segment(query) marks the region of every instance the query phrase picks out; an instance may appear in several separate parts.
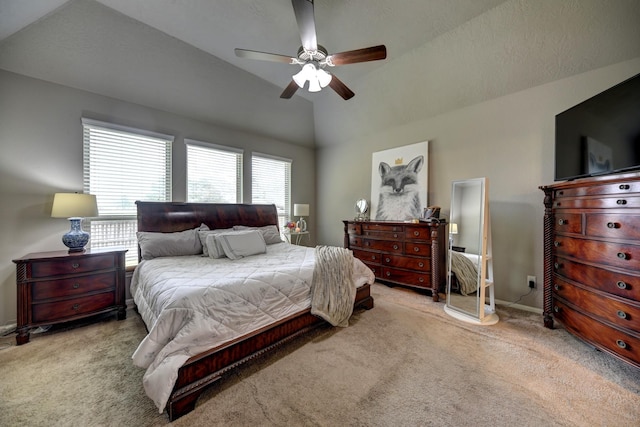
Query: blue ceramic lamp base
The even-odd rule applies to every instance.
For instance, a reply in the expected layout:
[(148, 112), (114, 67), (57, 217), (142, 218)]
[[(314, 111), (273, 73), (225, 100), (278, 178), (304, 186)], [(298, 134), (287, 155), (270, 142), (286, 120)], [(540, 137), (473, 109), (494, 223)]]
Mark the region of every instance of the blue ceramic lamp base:
[(90, 234), (82, 230), (82, 218), (77, 217), (68, 218), (71, 224), (71, 228), (70, 231), (63, 235), (62, 240), (63, 244), (69, 248), (69, 252), (82, 252), (87, 244), (89, 240)]

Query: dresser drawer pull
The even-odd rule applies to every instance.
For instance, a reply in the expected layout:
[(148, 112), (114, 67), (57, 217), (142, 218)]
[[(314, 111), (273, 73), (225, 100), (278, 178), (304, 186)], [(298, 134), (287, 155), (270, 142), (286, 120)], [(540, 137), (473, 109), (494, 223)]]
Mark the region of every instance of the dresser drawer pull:
[(396, 250), (399, 248), (398, 245), (393, 245), (393, 249)]
[(420, 250), (420, 248), (418, 247), (414, 247), (414, 252), (419, 252)]
[(616, 341), (617, 346), (622, 349), (626, 349), (627, 345), (623, 340), (619, 339)]
[(388, 263), (390, 263), (390, 258), (386, 257), (388, 258), (385, 258), (385, 261)]
[(424, 278), (423, 277), (419, 277), (418, 279), (420, 283), (423, 283), (424, 282)]
[(560, 263), (556, 263), (558, 262), (554, 263), (554, 268), (557, 270), (562, 268), (564, 266)]
[(423, 262), (419, 262), (418, 265), (418, 266), (422, 268), (423, 266), (424, 268), (424, 263)]
[(620, 190), (626, 190), (630, 189), (630, 185), (626, 184), (621, 184), (619, 187)]
[(558, 222), (559, 225), (564, 225), (568, 223), (568, 221), (564, 219), (559, 219)]
[(618, 281), (617, 283), (616, 281), (616, 286), (620, 289), (627, 289), (628, 285), (623, 281)]
[(560, 312), (560, 308), (558, 306), (554, 306), (553, 310), (554, 310), (555, 313), (559, 313)]
[(388, 270), (386, 273), (387, 278), (388, 277), (392, 276), (391, 275), (391, 274)]
[(560, 246), (560, 242), (558, 241), (554, 241), (554, 245), (555, 247), (559, 247)]
[(628, 202), (624, 199), (619, 199), (615, 202), (619, 205), (626, 205), (627, 203)]
[(398, 234), (396, 233), (395, 232), (393, 236), (395, 237), (393, 238), (398, 238)]
[(420, 235), (420, 232), (418, 231), (414, 231), (414, 236), (416, 236), (416, 237)]
[(78, 263), (74, 263), (73, 262), (72, 267), (75, 269), (79, 268), (80, 264)]
[(557, 195), (562, 196), (564, 193), (564, 191), (559, 191), (558, 190)]
[(377, 256), (376, 255), (372, 255), (371, 258), (371, 260), (375, 261), (376, 259), (377, 261)]
[(75, 311), (79, 310), (80, 306), (79, 304), (74, 304), (72, 307), (73, 310)]
[(561, 203), (560, 202), (556, 202), (555, 205), (556, 207), (560, 207), (561, 205)]
[(618, 252), (617, 255), (618, 258), (621, 259), (628, 259), (628, 258), (627, 254), (620, 252)]
[(560, 286), (558, 284), (554, 284), (554, 288), (557, 292), (558, 291), (560, 290)]
[(611, 229), (620, 228), (620, 225), (617, 223), (612, 222), (608, 222), (607, 225), (608, 228)]
[(617, 312), (617, 316), (622, 319), (626, 319), (627, 318), (627, 314), (623, 311), (622, 310), (618, 310)]
[(370, 242), (365, 242), (365, 246), (370, 246)]
[(77, 289), (81, 286), (80, 285), (79, 283), (75, 283), (72, 285), (73, 289)]

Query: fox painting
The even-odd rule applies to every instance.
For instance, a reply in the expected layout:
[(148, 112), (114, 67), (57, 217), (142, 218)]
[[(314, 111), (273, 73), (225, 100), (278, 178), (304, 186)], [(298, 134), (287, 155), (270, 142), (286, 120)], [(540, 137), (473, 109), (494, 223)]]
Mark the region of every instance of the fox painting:
[(411, 160), (407, 165), (391, 166), (384, 162), (380, 162), (378, 170), (381, 177), (381, 181), (379, 193), (379, 200), (376, 215), (376, 220), (402, 220), (418, 218), (421, 216), (420, 189), (418, 182), (418, 172), (422, 169), (424, 162), (424, 156), (420, 155)]

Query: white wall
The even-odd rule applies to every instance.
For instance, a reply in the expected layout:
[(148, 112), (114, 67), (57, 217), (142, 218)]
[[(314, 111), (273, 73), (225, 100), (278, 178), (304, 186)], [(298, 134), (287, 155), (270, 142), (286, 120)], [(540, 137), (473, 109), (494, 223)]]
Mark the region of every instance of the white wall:
[[(428, 204), (443, 207), (441, 216), (449, 217), (451, 181), (486, 176), (489, 180), (489, 192), (493, 246), (494, 272), (497, 299), (513, 302), (529, 291), (526, 280), (527, 275), (536, 275), (542, 284), (542, 245), (543, 195), (538, 186), (552, 183), (554, 178), (554, 118), (556, 114), (640, 72), (640, 58), (632, 60), (514, 93), (503, 97), (403, 125), (389, 127), (383, 131), (342, 140), (335, 136), (332, 145), (317, 151), (318, 189), (319, 242), (340, 245), (343, 238), (341, 220), (354, 217), (354, 202), (363, 196), (369, 200), (372, 152), (429, 139), (429, 185)], [(532, 294), (522, 299), (519, 304), (542, 308), (542, 290), (540, 285)]]
[[(81, 116), (164, 133), (177, 136), (173, 145), (173, 200), (184, 201), (186, 192), (186, 150), (182, 139), (189, 138), (245, 149), (245, 170), (249, 171), (251, 151), (255, 151), (292, 159), (292, 201), (314, 200), (315, 165), (313, 149), (280, 141), (272, 138), (211, 124), (158, 110), (0, 70), (0, 322), (0, 326), (16, 321), (16, 298), (15, 265), (10, 261), (31, 252), (66, 249), (60, 239), (69, 228), (68, 220), (49, 217), (54, 192), (83, 191), (82, 161), (82, 135)], [(244, 179), (245, 202), (250, 202), (251, 180)], [(313, 234), (315, 215), (312, 211), (308, 222)]]

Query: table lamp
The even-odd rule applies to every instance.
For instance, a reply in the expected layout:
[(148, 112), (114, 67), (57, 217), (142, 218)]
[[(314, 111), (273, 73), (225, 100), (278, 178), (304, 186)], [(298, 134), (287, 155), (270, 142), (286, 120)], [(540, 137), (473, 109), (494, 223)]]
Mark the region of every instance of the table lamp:
[(296, 228), (299, 228), (301, 232), (305, 231), (307, 230), (307, 226), (306, 222), (303, 217), (309, 216), (309, 204), (294, 204), (294, 216), (300, 217), (296, 225)]
[(82, 252), (89, 240), (90, 235), (82, 229), (82, 221), (84, 217), (94, 217), (98, 216), (98, 209), (95, 195), (76, 193), (56, 193), (54, 198), (51, 217), (56, 218), (68, 218), (71, 225), (70, 231), (62, 236), (62, 242), (69, 248), (69, 252)]
[(455, 234), (458, 234), (458, 230), (457, 223), (450, 223), (449, 236), (450, 234), (450, 246), (453, 246), (453, 239)]

